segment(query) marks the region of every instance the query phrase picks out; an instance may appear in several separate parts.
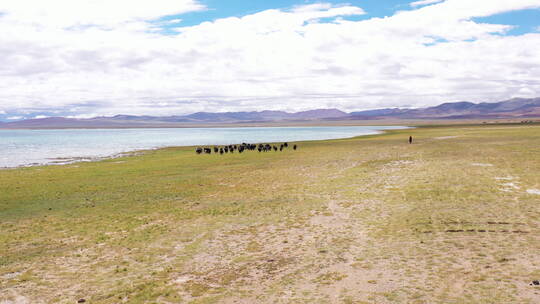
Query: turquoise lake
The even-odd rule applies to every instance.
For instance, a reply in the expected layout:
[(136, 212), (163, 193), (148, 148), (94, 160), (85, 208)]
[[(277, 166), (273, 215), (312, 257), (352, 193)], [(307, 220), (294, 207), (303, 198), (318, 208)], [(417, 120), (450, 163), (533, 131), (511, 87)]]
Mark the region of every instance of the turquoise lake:
[(45, 164), (56, 164), (76, 161), (88, 161), (132, 151), (173, 146), (222, 145), (230, 144), (278, 142), (284, 142), (347, 138), (364, 135), (376, 134), (386, 130), (407, 128), (399, 126), (347, 126), (345, 127), (260, 127), (238, 128), (174, 128), (152, 129), (73, 129), (51, 130), (0, 130), (0, 167), (6, 168), (11, 167)]

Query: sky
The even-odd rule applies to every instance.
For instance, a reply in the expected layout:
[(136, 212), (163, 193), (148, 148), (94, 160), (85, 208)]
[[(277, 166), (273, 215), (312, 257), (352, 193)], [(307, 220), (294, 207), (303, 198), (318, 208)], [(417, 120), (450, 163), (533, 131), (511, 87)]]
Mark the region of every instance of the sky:
[(201, 111), (212, 112), (273, 110), (297, 111), (321, 108), (336, 108), (347, 111), (394, 107), (422, 107), (457, 101), (492, 102), (519, 97), (528, 98), (540, 96), (540, 0), (423, 0), (417, 1), (385, 0), (327, 1), (249, 0), (2, 0), (0, 4), (0, 121), (57, 116), (84, 118), (122, 114), (141, 115), (182, 115)]

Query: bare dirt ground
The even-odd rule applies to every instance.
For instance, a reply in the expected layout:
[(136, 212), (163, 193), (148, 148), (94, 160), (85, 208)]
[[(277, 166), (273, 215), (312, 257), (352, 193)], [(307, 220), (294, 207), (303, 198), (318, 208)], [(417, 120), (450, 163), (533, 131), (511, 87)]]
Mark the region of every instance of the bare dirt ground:
[[(73, 303), (82, 298), (88, 303), (540, 303), (540, 287), (532, 283), (540, 278), (540, 197), (536, 189), (540, 189), (540, 134), (537, 127), (498, 127), (494, 130), (487, 127), (454, 127), (401, 131), (365, 138), (303, 144), (298, 152), (223, 158), (194, 158), (192, 151), (171, 149), (107, 162), (81, 164), (77, 167), (60, 166), (3, 171), (2, 182), (10, 200), (4, 205), (12, 217), (2, 219), (3, 247), (0, 251), (0, 303)], [(24, 196), (15, 190), (21, 185), (40, 184), (41, 180), (47, 187), (35, 196), (28, 190)], [(54, 177), (66, 173), (73, 178), (73, 185), (55, 182)], [(405, 143), (410, 132), (416, 138), (413, 146)], [(75, 193), (73, 189), (85, 194), (63, 198), (62, 193)], [(16, 202), (26, 202), (26, 208), (18, 210)], [(95, 178), (86, 186), (89, 174)]]

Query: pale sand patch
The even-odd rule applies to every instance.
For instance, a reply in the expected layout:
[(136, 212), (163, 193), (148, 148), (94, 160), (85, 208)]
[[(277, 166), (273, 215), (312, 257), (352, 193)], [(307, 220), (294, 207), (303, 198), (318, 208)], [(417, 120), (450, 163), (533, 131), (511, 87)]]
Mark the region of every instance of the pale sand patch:
[(485, 163), (471, 163), (472, 166), (487, 167), (493, 167), (493, 164)]
[(540, 195), (540, 190), (536, 189), (529, 189), (528, 188), (527, 193), (530, 194)]
[(439, 137), (433, 138), (437, 140), (441, 140), (450, 139), (457, 138), (460, 136), (442, 136), (444, 137)]
[(313, 216), (310, 220), (310, 225), (319, 225), (324, 226), (327, 228), (337, 228), (342, 227), (346, 224), (346, 220), (348, 220), (350, 216), (348, 212), (344, 211), (344, 209), (337, 202), (332, 200), (328, 205), (328, 209), (330, 214), (326, 214)]
[(194, 278), (192, 276), (188, 275), (184, 275), (177, 278), (174, 282), (181, 285), (193, 280)]
[(519, 186), (512, 182), (508, 182), (510, 183), (506, 183), (502, 184), (503, 187), (519, 190), (520, 188)]
[(415, 161), (407, 160), (396, 160), (398, 161), (393, 161), (385, 165), (385, 167), (398, 167), (404, 165), (411, 165), (415, 164)]
[(1, 278), (4, 279), (8, 280), (13, 279), (20, 275), (21, 274), (23, 273), (20, 271), (16, 271), (18, 272), (13, 272), (2, 275)]
[(0, 304), (30, 304), (31, 302), (29, 299), (19, 294), (15, 291), (10, 291), (8, 290), (7, 294), (2, 295), (5, 296), (10, 296), (6, 299), (0, 299)]
[(515, 178), (517, 177), (509, 176), (507, 177), (495, 177), (495, 180), (509, 181), (517, 179)]
[(504, 188), (500, 188), (500, 191), (507, 192), (511, 192), (516, 190), (520, 190), (520, 188), (516, 183), (512, 182), (507, 182), (509, 183), (504, 183), (500, 185)]

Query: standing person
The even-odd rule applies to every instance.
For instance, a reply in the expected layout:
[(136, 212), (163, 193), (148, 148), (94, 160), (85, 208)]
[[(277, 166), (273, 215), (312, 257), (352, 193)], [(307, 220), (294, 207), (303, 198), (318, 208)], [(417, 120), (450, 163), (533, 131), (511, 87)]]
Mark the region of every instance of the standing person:
[(413, 138), (411, 135), (409, 138), (409, 144), (412, 144), (413, 140)]

